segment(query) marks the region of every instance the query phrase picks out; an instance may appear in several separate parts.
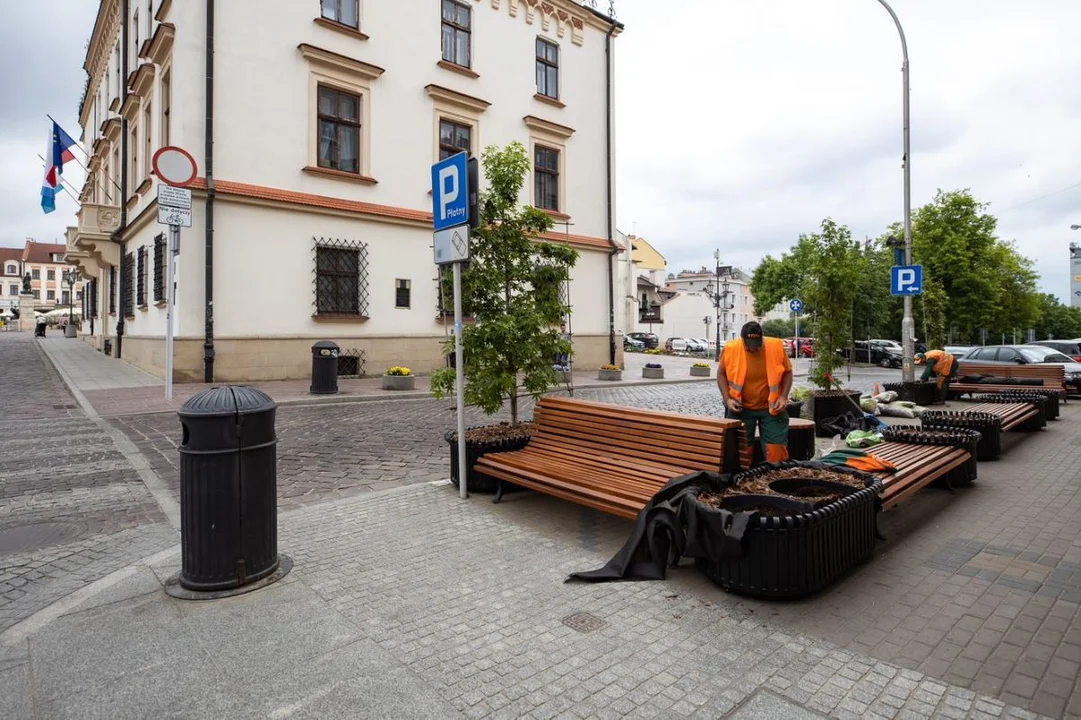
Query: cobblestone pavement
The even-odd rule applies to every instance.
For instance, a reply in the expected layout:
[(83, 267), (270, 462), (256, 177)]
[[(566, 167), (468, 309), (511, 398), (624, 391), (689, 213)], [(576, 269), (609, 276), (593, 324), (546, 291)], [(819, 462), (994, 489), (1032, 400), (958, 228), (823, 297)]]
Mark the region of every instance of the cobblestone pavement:
[(176, 533), (166, 524), (157, 504), (102, 426), (85, 417), (29, 334), (0, 333), (0, 395), (4, 400), (5, 429), (0, 440), (0, 632), (91, 581), (178, 541)]

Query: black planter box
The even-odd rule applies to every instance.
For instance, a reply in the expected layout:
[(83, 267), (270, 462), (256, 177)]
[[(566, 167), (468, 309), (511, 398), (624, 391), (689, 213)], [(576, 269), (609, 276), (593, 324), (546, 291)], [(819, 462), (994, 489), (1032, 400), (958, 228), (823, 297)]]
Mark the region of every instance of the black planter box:
[(977, 459), (981, 461), (997, 459), (1001, 454), (1001, 419), (993, 414), (975, 411), (959, 411), (927, 410), (920, 417), (921, 427), (928, 430), (970, 429), (978, 431), (981, 436), (977, 446)]
[(886, 391), (897, 391), (899, 400), (911, 402), (924, 407), (939, 404), (944, 404), (944, 400), (940, 399), (936, 383), (932, 381), (917, 381), (910, 383), (903, 382), (895, 383), (884, 383), (882, 387)]
[(1059, 419), (1061, 411), (1060, 406), (1066, 399), (1066, 395), (1064, 391), (1051, 388), (1044, 389), (1036, 388), (1020, 388), (997, 391), (995, 395), (1004, 396), (1013, 399), (1017, 398), (1024, 399), (1032, 397), (1044, 397), (1047, 402), (1045, 408), (1046, 419), (1050, 421)]
[(896, 426), (884, 430), (882, 434), (885, 441), (919, 445), (933, 445), (954, 447), (969, 451), (971, 457), (967, 463), (951, 471), (931, 484), (934, 486), (943, 486), (950, 488), (971, 485), (978, 477), (978, 448), (981, 437), (980, 432), (974, 429), (958, 428), (935, 430)]
[[(474, 470), (474, 466), (479, 458), (488, 453), (513, 451), (522, 449), (529, 443), (529, 438), (502, 439), (491, 441), (469, 441), (468, 436), (468, 430), (483, 426), (475, 426), (467, 429), (466, 452), (466, 467), (469, 480), (468, 485), (468, 491), (495, 493), (499, 482), (494, 478)], [(445, 433), (445, 439), (450, 447), (451, 461), (451, 480), (453, 485), (458, 486), (459, 478), (457, 430), (450, 430)], [(505, 492), (514, 491), (516, 487), (508, 483), (505, 486)]]
[[(832, 437), (831, 432), (823, 428), (821, 424), (822, 420), (828, 420), (850, 412), (855, 414), (859, 407), (860, 393), (845, 391), (845, 395), (819, 395), (812, 393), (807, 403), (809, 419), (814, 419), (816, 427), (816, 437)], [(862, 415), (864, 410), (860, 409), (857, 411)]]
[[(752, 515), (739, 541), (737, 557), (715, 560), (699, 557), (696, 562), (710, 580), (731, 592), (765, 598), (793, 598), (809, 595), (825, 587), (871, 555), (877, 537), (876, 520), (880, 507), (881, 481), (874, 476), (850, 468), (790, 461), (760, 466), (735, 477), (738, 484), (776, 470), (794, 467), (827, 468), (832, 472), (856, 476), (866, 485), (844, 497), (807, 512), (798, 512), (785, 516)], [(717, 515), (719, 511), (694, 499), (696, 513)], [(799, 506), (809, 498), (780, 496), (789, 505)], [(724, 544), (718, 539), (715, 546), (720, 547)], [(737, 512), (740, 507), (732, 507), (731, 512)]]

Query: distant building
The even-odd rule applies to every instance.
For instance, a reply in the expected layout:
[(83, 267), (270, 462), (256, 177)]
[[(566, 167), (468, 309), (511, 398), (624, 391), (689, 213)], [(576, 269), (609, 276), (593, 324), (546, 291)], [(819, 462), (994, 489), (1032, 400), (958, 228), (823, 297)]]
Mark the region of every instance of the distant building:
[(14, 248), (0, 247), (0, 316), (5, 317), (9, 316), (13, 308), (18, 308), (22, 284), (22, 275), (21, 268), (22, 248)]
[[(0, 248), (0, 314), (10, 314), (10, 309), (19, 307), (19, 296), (22, 291), (22, 278), (28, 273), (31, 277), (31, 293), (35, 302), (35, 308), (42, 311), (67, 308), (70, 304), (79, 309), (82, 305), (84, 282), (80, 277), (71, 289), (64, 281), (65, 273), (78, 270), (66, 258), (66, 245), (60, 244), (40, 243), (28, 238), (22, 248)], [(69, 290), (74, 290), (74, 296), (69, 303)]]

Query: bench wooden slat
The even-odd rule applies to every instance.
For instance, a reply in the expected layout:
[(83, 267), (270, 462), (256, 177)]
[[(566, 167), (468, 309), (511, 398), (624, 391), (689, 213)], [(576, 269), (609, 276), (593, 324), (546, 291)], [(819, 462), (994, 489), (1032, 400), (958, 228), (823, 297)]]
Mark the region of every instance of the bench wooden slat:
[(933, 446), (891, 442), (874, 446), (867, 451), (870, 455), (890, 462), (897, 466), (897, 471), (892, 473), (883, 471), (873, 473), (883, 480), (883, 507), (893, 507), (944, 475), (969, 461), (971, 455), (965, 450), (948, 446)]
[[(581, 457), (592, 463), (607, 465), (614, 470), (626, 471), (632, 474), (639, 473), (652, 476), (661, 473), (667, 473), (682, 467), (651, 460), (636, 461), (633, 466), (627, 463), (625, 456), (616, 455), (599, 450), (592, 450), (583, 448), (577, 452), (576, 457)], [(532, 438), (528, 446), (533, 452), (543, 452), (553, 455), (566, 455), (566, 445), (544, 436)]]
[[(1065, 391), (1065, 368), (1060, 365), (1034, 364), (1020, 365), (1004, 365), (958, 360), (958, 381), (952, 382), (950, 386), (951, 391), (965, 393), (977, 393), (992, 392), (1030, 387), (1048, 387)], [(1042, 385), (1036, 386), (1001, 384), (966, 383), (959, 381), (962, 376), (973, 376), (1036, 379), (1041, 380)]]

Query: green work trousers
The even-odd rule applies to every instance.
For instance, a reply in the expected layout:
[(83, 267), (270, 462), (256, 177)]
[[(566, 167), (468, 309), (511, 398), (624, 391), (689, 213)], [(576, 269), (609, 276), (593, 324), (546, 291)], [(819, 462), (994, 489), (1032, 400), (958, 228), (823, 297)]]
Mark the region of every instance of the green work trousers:
[[(940, 400), (947, 400), (949, 396), (949, 388), (951, 381), (957, 377), (958, 371), (959, 363), (955, 360), (948, 375), (938, 379)], [(925, 381), (931, 379), (935, 374), (933, 364), (928, 364), (923, 373), (920, 379)]]
[(758, 436), (757, 440), (762, 448), (762, 456), (771, 461), (776, 460), (776, 450), (771, 452), (769, 445), (787, 448), (789, 429), (789, 417), (786, 411), (775, 416), (770, 414), (768, 409), (758, 410), (751, 410), (745, 409), (737, 413), (726, 412), (727, 417), (742, 420), (747, 430), (747, 441), (750, 446), (756, 441), (756, 429)]

